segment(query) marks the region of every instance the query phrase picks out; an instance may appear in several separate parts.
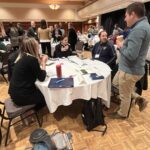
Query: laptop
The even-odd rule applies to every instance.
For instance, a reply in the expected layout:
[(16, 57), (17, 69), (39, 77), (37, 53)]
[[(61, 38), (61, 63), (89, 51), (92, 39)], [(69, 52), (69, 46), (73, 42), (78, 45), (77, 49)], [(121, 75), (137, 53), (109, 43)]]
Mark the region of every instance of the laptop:
[(73, 78), (51, 78), (49, 83), (48, 88), (69, 88), (74, 87), (74, 82)]

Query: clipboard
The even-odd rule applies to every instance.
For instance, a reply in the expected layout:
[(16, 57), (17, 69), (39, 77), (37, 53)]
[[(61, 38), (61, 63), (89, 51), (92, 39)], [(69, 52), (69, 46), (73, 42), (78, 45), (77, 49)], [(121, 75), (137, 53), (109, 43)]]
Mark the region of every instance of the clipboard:
[(73, 78), (51, 78), (49, 83), (48, 88), (70, 88), (74, 87), (74, 82)]

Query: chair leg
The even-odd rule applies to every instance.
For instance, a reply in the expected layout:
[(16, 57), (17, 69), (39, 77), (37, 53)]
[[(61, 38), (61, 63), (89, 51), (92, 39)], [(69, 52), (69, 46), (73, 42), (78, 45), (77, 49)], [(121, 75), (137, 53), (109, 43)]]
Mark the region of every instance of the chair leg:
[(0, 146), (1, 144), (2, 140), (2, 136), (1, 127), (0, 129)]
[(128, 112), (127, 118), (129, 118), (130, 113), (132, 104), (132, 98), (131, 100)]
[(7, 79), (6, 79), (4, 74), (2, 72), (2, 75), (5, 81), (8, 83)]
[(13, 119), (10, 119), (8, 124), (8, 128), (7, 129), (5, 142), (5, 146), (7, 146), (8, 137), (11, 124), (12, 120)]
[(38, 114), (39, 113), (35, 112), (35, 115), (39, 125), (39, 127), (42, 127), (43, 120), (42, 118), (40, 122)]
[(3, 126), (3, 118), (5, 114), (5, 106), (3, 109), (1, 122), (1, 126)]

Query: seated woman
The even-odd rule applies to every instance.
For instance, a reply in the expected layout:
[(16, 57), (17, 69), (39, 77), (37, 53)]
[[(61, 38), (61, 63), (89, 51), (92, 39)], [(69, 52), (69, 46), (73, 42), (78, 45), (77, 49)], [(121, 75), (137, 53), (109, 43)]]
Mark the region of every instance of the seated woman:
[(19, 106), (23, 106), (27, 105), (36, 104), (35, 109), (38, 110), (45, 106), (45, 101), (44, 97), (40, 91), (36, 88), (35, 83), (36, 80), (44, 81), (46, 76), (45, 65), (46, 67), (46, 62), (48, 59), (47, 55), (45, 55), (41, 57), (39, 55), (39, 50), (38, 52), (39, 46), (37, 42), (34, 38), (24, 38), (20, 48), (20, 53), (19, 53), (17, 58), (16, 58), (14, 67), (13, 68), (11, 80), (10, 79), (9, 93), (14, 103)]
[(72, 53), (70, 45), (68, 42), (68, 38), (65, 36), (66, 37), (61, 37), (60, 44), (56, 45), (54, 54), (54, 58), (58, 58), (59, 56), (59, 58), (63, 57), (67, 57), (71, 55), (72, 55)]

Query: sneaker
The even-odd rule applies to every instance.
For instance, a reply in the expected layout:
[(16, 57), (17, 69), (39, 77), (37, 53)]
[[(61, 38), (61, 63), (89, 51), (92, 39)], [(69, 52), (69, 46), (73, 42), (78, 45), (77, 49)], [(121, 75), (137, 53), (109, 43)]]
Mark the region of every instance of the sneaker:
[(112, 119), (122, 119), (122, 120), (127, 118), (128, 117), (121, 116), (116, 112), (114, 112), (110, 114), (109, 115), (108, 117)]
[(137, 97), (135, 100), (135, 105), (136, 103), (139, 107), (139, 111), (142, 111), (147, 107), (148, 101), (145, 101), (147, 100), (142, 97)]

